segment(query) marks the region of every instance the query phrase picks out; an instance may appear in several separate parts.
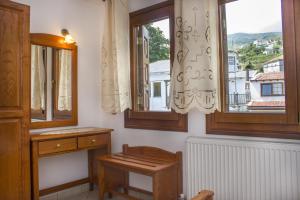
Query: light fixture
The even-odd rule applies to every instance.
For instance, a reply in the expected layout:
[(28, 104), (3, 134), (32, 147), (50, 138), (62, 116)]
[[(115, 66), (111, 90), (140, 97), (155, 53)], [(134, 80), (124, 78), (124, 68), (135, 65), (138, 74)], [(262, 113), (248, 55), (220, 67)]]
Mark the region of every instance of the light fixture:
[(67, 29), (62, 29), (61, 32), (64, 37), (64, 42), (68, 44), (72, 44), (76, 42), (75, 41), (73, 37), (72, 37)]

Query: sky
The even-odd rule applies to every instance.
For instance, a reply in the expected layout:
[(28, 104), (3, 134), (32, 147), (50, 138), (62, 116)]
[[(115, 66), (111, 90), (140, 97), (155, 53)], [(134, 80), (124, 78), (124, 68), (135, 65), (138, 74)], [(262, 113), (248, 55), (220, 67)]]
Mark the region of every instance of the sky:
[(273, 32), (281, 32), (282, 30), (281, 4), (281, 0), (240, 0), (226, 4), (227, 31), (228, 34), (239, 33), (252, 33)]
[(153, 23), (154, 28), (155, 27), (159, 27), (163, 32), (163, 33), (168, 40), (169, 38), (169, 19), (163, 19), (165, 20), (161, 20)]
[[(226, 4), (227, 31), (228, 34), (239, 33), (252, 33), (275, 32), (282, 32), (281, 0), (240, 0)], [(159, 27), (163, 32), (166, 38), (169, 38), (169, 19), (166, 19), (153, 23), (153, 27)]]

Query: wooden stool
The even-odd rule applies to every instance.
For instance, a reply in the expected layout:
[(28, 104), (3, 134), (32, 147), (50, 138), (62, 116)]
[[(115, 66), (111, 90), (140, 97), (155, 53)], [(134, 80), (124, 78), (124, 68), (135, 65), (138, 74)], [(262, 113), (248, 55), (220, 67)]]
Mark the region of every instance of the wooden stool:
[[(129, 172), (132, 172), (145, 175), (152, 177), (153, 185), (153, 200), (176, 200), (182, 192), (182, 152), (173, 153), (160, 149), (152, 147), (128, 147), (128, 145), (123, 145), (123, 152), (116, 154), (103, 156), (98, 158), (99, 178), (99, 199), (104, 200), (104, 195), (107, 191), (110, 195), (112, 194), (121, 196), (131, 200), (136, 199), (128, 194), (128, 191), (135, 188), (129, 186)], [(121, 188), (125, 191), (123, 193), (116, 190)], [(144, 190), (138, 189), (140, 191)]]

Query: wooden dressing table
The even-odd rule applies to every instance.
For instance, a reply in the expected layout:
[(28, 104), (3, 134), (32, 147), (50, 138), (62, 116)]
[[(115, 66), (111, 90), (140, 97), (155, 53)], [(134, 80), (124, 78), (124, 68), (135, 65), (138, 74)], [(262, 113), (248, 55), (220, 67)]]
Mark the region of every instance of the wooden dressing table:
[[(32, 133), (31, 138), (31, 165), (32, 173), (32, 199), (37, 200), (39, 199), (39, 196), (43, 196), (52, 193), (60, 191), (78, 185), (86, 183), (90, 183), (90, 190), (93, 190), (93, 185), (97, 182), (96, 157), (100, 155), (109, 154), (111, 153), (111, 135), (112, 129), (96, 128), (74, 128), (72, 129), (68, 129), (51, 131), (35, 133)], [(79, 180), (61, 185), (50, 188), (39, 190), (39, 166), (38, 161), (40, 157), (47, 157), (55, 155), (68, 153), (77, 151), (81, 150), (88, 150), (89, 177)]]

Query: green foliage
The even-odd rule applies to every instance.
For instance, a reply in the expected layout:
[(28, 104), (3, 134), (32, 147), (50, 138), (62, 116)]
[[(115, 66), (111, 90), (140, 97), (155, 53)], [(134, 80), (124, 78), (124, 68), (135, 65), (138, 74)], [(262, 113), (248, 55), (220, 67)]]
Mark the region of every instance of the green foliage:
[(240, 64), (243, 70), (244, 69), (255, 69), (261, 71), (264, 63), (272, 59), (281, 55), (280, 52), (280, 46), (278, 46), (276, 45), (273, 50), (274, 51), (273, 54), (267, 54), (269, 55), (264, 54), (265, 48), (266, 47), (257, 47), (257, 46), (253, 44), (248, 44), (250, 45), (247, 45), (237, 51), (239, 59)]
[(150, 63), (157, 62), (155, 61), (170, 59), (170, 48), (169, 43), (170, 43), (169, 39), (165, 38), (165, 37), (162, 30), (159, 30), (161, 29), (157, 27), (153, 27), (152, 24), (149, 24), (145, 26), (149, 32), (150, 41), (149, 44), (150, 59)]

